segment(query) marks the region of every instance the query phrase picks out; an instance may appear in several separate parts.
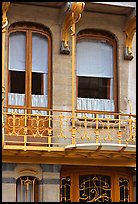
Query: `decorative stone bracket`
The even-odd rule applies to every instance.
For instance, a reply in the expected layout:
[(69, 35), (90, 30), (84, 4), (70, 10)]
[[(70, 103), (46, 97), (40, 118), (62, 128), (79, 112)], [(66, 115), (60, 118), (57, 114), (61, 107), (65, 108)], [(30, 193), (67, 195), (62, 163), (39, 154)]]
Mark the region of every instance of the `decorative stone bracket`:
[(69, 31), (72, 27), (72, 25), (74, 22), (74, 20), (76, 24), (77, 23), (81, 17), (81, 14), (84, 8), (85, 4), (84, 2), (70, 2), (70, 4), (68, 4), (68, 9), (65, 15), (66, 15), (63, 23), (62, 32), (62, 37), (60, 51), (61, 54), (68, 54), (70, 53), (69, 42)]
[(124, 58), (124, 59), (128, 60), (132, 60), (133, 59), (132, 50), (132, 42), (134, 34), (136, 31), (136, 16), (134, 16), (128, 23), (125, 29), (125, 37), (126, 35), (125, 43)]

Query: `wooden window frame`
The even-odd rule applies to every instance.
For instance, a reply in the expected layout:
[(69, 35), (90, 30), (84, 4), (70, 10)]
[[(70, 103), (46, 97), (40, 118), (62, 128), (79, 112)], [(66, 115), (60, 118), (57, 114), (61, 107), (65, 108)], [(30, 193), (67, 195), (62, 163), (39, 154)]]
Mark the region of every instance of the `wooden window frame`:
[[(83, 39), (91, 39), (100, 40), (104, 40), (111, 45), (112, 45), (113, 49), (113, 61), (114, 77), (113, 89), (114, 95), (114, 100), (115, 108), (114, 112), (118, 112), (118, 88), (117, 77), (118, 79), (117, 72), (117, 42), (114, 36), (111, 34), (105, 31), (92, 29), (87, 29), (89, 30), (83, 30), (81, 31), (77, 34), (76, 43), (80, 40)], [(76, 76), (76, 98), (78, 95), (78, 76)]]
[[(47, 108), (51, 108), (52, 106), (52, 70), (51, 66), (52, 56), (52, 39), (50, 33), (48, 29), (42, 25), (37, 24), (33, 23), (25, 22), (27, 23), (22, 22), (18, 22), (18, 23), (13, 24), (9, 27), (8, 38), (8, 56), (9, 56), (9, 42), (10, 34), (16, 32), (25, 32), (26, 34), (26, 64), (25, 77), (26, 81), (25, 86), (25, 106), (29, 108), (32, 108), (32, 102), (31, 97), (32, 93), (32, 65), (31, 61), (32, 57), (32, 33), (34, 32), (42, 35), (46, 37), (48, 41), (48, 104)], [(7, 56), (7, 76), (8, 82), (6, 88), (6, 104), (8, 107), (8, 94), (10, 86), (10, 77), (8, 63), (9, 60)], [(42, 76), (42, 83), (44, 83), (44, 80)], [(44, 92), (43, 88), (41, 89), (42, 93)], [(20, 106), (14, 105), (14, 107), (18, 107)]]

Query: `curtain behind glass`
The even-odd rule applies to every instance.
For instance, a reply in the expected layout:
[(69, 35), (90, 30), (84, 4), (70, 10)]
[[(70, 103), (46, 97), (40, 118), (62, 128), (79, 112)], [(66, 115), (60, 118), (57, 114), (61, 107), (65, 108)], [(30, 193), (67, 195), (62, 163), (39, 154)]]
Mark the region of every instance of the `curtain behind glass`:
[[(114, 84), (113, 83), (114, 74), (113, 65), (113, 47), (109, 44), (105, 42), (100, 40), (86, 39), (82, 39), (77, 42), (76, 50), (77, 54), (76, 61), (77, 72), (77, 76), (98, 77), (106, 78), (110, 78), (110, 100), (105, 99), (100, 99), (88, 98), (90, 99), (79, 98), (77, 99), (77, 103), (78, 109), (87, 110), (97, 110), (114, 111), (114, 102), (113, 97), (114, 99), (113, 88)], [(87, 106), (89, 102), (91, 105)]]
[(46, 37), (40, 34), (36, 33), (32, 33), (32, 72), (44, 73), (48, 73), (48, 41)]
[(113, 50), (112, 46), (106, 43), (99, 41), (95, 40), (85, 39), (86, 40), (82, 40), (78, 41), (76, 49), (77, 49), (77, 58), (76, 62), (77, 70), (77, 76), (102, 77), (109, 78), (113, 78)]
[[(32, 106), (45, 107), (47, 107), (48, 103), (48, 96), (47, 98), (48, 92), (48, 41), (46, 37), (42, 35), (37, 33), (33, 33), (32, 36), (32, 72), (38, 73), (42, 73), (43, 75), (43, 81), (44, 79), (43, 85), (44, 95), (32, 95)], [(44, 111), (37, 111), (33, 110), (32, 112), (34, 113), (38, 113), (45, 114), (48, 112)]]
[[(105, 111), (110, 111), (110, 112), (114, 111), (114, 100), (108, 99), (100, 99), (84, 98), (79, 98), (78, 96), (77, 101), (77, 109), (84, 110), (90, 110)], [(100, 114), (99, 117), (104, 118), (108, 117), (109, 115), (106, 115)], [(80, 113), (79, 112), (78, 117), (84, 117), (84, 113)], [(87, 117), (93, 117), (96, 115), (92, 114), (87, 114)], [(110, 115), (110, 117), (113, 118), (113, 115)]]
[(26, 54), (26, 34), (23, 32), (15, 32), (10, 34), (9, 43), (9, 70), (20, 71), (25, 71), (26, 57), (25, 58)]

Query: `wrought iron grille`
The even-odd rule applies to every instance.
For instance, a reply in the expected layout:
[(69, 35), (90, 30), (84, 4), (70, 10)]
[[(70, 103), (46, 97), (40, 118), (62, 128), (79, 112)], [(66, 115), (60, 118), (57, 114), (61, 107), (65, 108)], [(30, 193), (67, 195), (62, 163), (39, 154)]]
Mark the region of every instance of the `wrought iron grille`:
[(24, 176), (17, 179), (17, 193), (16, 198), (17, 202), (37, 202), (38, 200), (38, 180), (34, 177), (28, 176)]
[(79, 202), (111, 202), (111, 180), (110, 176), (98, 175), (82, 175), (80, 176), (79, 177), (79, 196), (80, 194)]
[(125, 178), (119, 178), (119, 182), (120, 192), (120, 202), (129, 202), (130, 201), (129, 194), (129, 180)]
[(62, 177), (61, 181), (60, 182), (60, 201), (63, 202), (71, 202), (70, 194), (71, 184), (71, 180), (70, 176), (66, 176), (68, 177)]
[[(84, 117), (79, 117), (79, 112), (81, 111), (76, 111), (75, 115), (73, 118), (71, 111), (52, 110), (42, 109), (40, 110), (47, 111), (47, 115), (43, 115), (39, 113), (32, 113), (28, 110), (24, 108), (24, 113), (19, 113), (12, 106), (12, 112), (8, 112), (6, 109), (3, 113), (4, 118), (3, 129), (3, 148), (9, 147), (6, 145), (16, 146), (13, 148), (27, 150), (27, 146), (31, 146), (31, 148), (38, 149), (38, 147), (45, 149), (49, 147), (54, 149), (55, 147), (64, 148), (66, 145), (86, 143), (105, 143), (131, 145), (135, 146), (136, 142), (136, 119), (135, 115), (126, 114), (112, 113), (102, 112), (102, 114), (110, 114), (105, 118), (100, 118), (99, 115), (101, 112), (88, 111), (84, 111)], [(86, 113), (95, 113), (95, 118), (88, 118)], [(115, 118), (110, 117), (111, 115)], [(22, 108), (17, 108), (20, 110)]]

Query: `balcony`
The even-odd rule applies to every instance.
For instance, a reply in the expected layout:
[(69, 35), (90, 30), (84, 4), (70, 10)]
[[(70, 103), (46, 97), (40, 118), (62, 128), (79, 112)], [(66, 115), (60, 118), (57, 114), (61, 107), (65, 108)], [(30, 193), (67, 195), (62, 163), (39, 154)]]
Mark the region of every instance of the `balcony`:
[(34, 153), (48, 157), (53, 156), (54, 158), (58, 157), (71, 158), (112, 159), (125, 159), (125, 161), (135, 161), (136, 153), (136, 115), (132, 114), (112, 113), (114, 112), (96, 111), (86, 110), (84, 111), (80, 110), (76, 110), (73, 116), (72, 111), (58, 110), (53, 110), (41, 108), (26, 109), (22, 107), (17, 107), (9, 106), (4, 108), (3, 116), (4, 121), (3, 128), (3, 138), (2, 142), (3, 148), (3, 156), (14, 155), (19, 155), (25, 153), (25, 155), (31, 155)]

